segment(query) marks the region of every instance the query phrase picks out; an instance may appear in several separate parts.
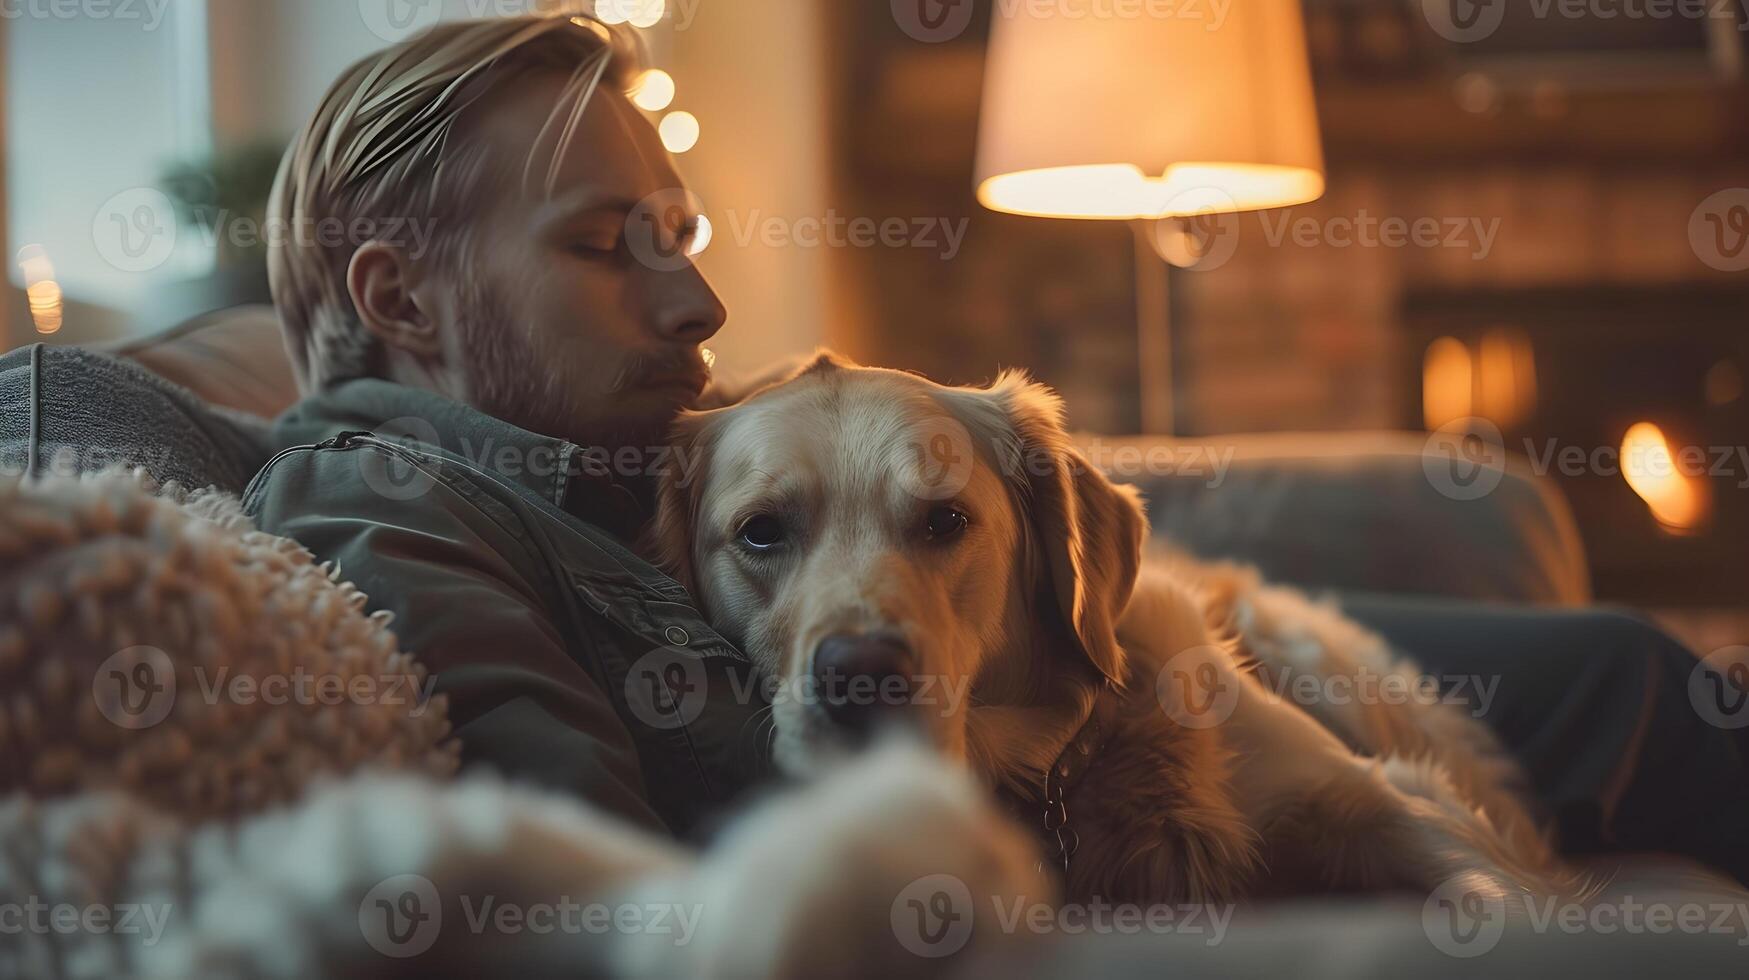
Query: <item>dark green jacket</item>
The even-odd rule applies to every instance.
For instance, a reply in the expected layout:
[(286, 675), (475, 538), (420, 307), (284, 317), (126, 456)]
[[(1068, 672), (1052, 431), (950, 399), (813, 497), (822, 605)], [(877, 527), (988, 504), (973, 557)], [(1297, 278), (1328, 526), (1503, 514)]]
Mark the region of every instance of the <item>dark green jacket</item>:
[(463, 746), (464, 766), (482, 762), (514, 778), (568, 791), (646, 826), (684, 834), (764, 772), (765, 759), (754, 718), (759, 706), (746, 657), (704, 621), (681, 586), (634, 554), (624, 542), (642, 521), (635, 498), (601, 473), (600, 458), (567, 442), (527, 432), (434, 393), (375, 380), (356, 380), (305, 400), (276, 422), (278, 445), (297, 445), (271, 460), (245, 491), (244, 507), (263, 530), (299, 541), (368, 595), (371, 610), (390, 610), (401, 646), (433, 671)]

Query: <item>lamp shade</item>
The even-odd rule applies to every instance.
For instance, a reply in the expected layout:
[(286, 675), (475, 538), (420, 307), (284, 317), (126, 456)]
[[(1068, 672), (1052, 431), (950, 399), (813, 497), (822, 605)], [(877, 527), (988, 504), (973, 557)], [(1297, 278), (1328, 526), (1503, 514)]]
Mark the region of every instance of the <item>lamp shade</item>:
[(1324, 168), (1300, 0), (1231, 0), (1220, 17), (1221, 4), (1129, 4), (1101, 4), (1053, 3), (998, 3), (993, 23), (983, 95), (976, 174), (979, 201), (992, 210), (1040, 216), (1119, 219), (1150, 218), (1282, 207), (1314, 200), (1324, 192)]

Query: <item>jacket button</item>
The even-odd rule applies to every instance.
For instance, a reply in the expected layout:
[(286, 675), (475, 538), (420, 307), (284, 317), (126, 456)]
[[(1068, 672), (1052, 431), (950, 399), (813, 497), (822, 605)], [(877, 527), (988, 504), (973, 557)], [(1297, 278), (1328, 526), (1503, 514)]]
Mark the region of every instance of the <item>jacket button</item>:
[(682, 647), (686, 646), (690, 641), (690, 637), (686, 630), (677, 626), (668, 626), (665, 631), (665, 637), (669, 644)]

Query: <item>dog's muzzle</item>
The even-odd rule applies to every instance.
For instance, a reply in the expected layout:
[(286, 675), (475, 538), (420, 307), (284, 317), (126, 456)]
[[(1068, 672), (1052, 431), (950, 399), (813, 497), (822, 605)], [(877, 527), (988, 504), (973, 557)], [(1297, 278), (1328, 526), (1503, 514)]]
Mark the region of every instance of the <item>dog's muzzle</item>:
[(828, 719), (846, 733), (860, 740), (882, 726), (907, 720), (912, 714), (912, 688), (916, 659), (906, 641), (890, 632), (829, 635), (817, 645), (813, 658), (813, 673), (820, 707)]

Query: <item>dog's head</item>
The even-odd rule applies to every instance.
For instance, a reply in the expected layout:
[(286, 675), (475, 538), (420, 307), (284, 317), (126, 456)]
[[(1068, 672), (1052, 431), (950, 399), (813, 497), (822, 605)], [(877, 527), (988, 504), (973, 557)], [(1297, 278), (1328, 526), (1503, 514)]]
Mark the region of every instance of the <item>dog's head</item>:
[(654, 532), (661, 559), (690, 588), (708, 618), (752, 657), (773, 693), (777, 761), (792, 771), (807, 772), (884, 722), (909, 722), (952, 756), (966, 752), (968, 711), (975, 705), (1025, 706), (1040, 701), (1061, 678), (1122, 681), (1125, 664), (1113, 630), (1135, 582), (1146, 525), (1135, 492), (1112, 484), (1074, 449), (1063, 428), (1060, 399), (1018, 373), (1005, 374), (987, 389), (948, 388), (905, 373), (858, 367), (824, 354), (792, 378), (730, 408), (687, 415), (676, 424), (676, 439), (694, 465), (672, 475), (661, 488)]

